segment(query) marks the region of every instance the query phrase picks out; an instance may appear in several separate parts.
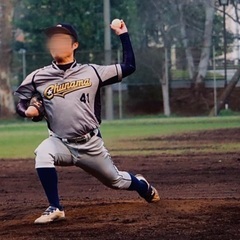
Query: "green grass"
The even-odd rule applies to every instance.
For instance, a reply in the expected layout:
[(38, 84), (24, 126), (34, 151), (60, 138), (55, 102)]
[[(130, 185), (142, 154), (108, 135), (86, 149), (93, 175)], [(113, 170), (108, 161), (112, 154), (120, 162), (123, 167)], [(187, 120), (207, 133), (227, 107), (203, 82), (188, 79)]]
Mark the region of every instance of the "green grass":
[[(103, 122), (101, 130), (106, 146), (112, 151), (113, 155), (120, 154), (124, 155), (133, 154), (140, 154), (167, 153), (174, 153), (183, 152), (183, 150), (172, 150), (151, 152), (153, 150), (144, 149), (144, 151), (139, 151), (143, 148), (141, 144), (147, 145), (149, 143), (141, 143), (136, 140), (150, 136), (155, 136), (172, 135), (187, 132), (212, 129), (231, 128), (240, 127), (240, 116), (235, 116), (233, 117), (205, 118), (206, 117), (192, 118), (157, 118), (137, 119), (133, 119), (117, 121)], [(33, 152), (40, 142), (48, 136), (46, 125), (45, 123), (19, 122), (12, 122), (8, 123), (5, 121), (0, 123), (0, 158), (33, 158), (34, 156)], [(130, 151), (127, 149), (129, 148), (133, 149)], [(238, 147), (234, 145), (234, 149)], [(223, 148), (219, 147), (220, 151)]]

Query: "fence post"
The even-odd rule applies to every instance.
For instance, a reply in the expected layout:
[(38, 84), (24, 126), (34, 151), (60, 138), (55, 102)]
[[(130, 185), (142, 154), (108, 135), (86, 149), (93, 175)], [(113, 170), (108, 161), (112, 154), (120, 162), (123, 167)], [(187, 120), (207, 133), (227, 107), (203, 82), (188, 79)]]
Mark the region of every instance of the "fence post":
[(215, 47), (214, 45), (212, 50), (213, 52), (213, 70), (214, 86), (214, 114), (215, 116), (219, 115), (217, 113), (217, 89), (216, 74), (216, 66), (215, 51)]
[[(123, 111), (122, 106), (123, 106), (122, 101), (122, 85), (120, 81), (118, 84), (118, 93), (119, 109), (119, 119), (122, 119), (123, 115)], [(118, 64), (119, 62), (120, 64), (120, 51), (118, 48), (117, 53)]]
[[(104, 41), (105, 59), (105, 63), (106, 65), (110, 65), (112, 56), (111, 55), (111, 31), (109, 25), (110, 27), (110, 0), (103, 0), (104, 10), (104, 23), (105, 27), (104, 36)], [(106, 118), (107, 120), (111, 120), (114, 118), (113, 109), (113, 96), (112, 85), (110, 85), (105, 87), (105, 104)]]

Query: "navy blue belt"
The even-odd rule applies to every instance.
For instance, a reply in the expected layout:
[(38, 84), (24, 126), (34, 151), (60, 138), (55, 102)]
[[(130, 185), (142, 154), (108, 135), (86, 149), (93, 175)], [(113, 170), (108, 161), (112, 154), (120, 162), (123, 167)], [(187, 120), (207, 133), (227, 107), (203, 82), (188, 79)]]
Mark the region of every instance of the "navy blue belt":
[(96, 135), (97, 136), (101, 137), (101, 135), (99, 129), (94, 129), (92, 130), (86, 134), (78, 137), (72, 138), (61, 138), (57, 137), (65, 143), (71, 143), (80, 144), (84, 144), (88, 142), (92, 137)]

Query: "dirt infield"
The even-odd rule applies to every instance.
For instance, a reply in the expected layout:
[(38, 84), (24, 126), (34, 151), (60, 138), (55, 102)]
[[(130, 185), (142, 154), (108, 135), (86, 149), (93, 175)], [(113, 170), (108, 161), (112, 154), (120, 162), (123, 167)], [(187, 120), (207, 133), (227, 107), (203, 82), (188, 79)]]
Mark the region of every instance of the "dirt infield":
[[(190, 155), (130, 157), (114, 157), (115, 164), (121, 169), (128, 170), (134, 173), (143, 173), (160, 192), (162, 199), (158, 204), (147, 204), (133, 192), (111, 190), (103, 186), (96, 180), (77, 167), (58, 168), (60, 193), (67, 217), (66, 221), (44, 226), (33, 225), (33, 221), (47, 206), (43, 191), (35, 173), (33, 160), (0, 160), (0, 240), (31, 240), (60, 239), (64, 240), (79, 239), (145, 239), (173, 239), (177, 240), (196, 239), (210, 240), (219, 239), (223, 240), (240, 239), (240, 150), (236, 153)], [(239, 130), (226, 130), (219, 135), (219, 131), (203, 132), (196, 134), (185, 134), (175, 138), (168, 137), (169, 141), (196, 141), (207, 142), (215, 140), (224, 141), (240, 141)], [(155, 140), (152, 137), (149, 141)]]

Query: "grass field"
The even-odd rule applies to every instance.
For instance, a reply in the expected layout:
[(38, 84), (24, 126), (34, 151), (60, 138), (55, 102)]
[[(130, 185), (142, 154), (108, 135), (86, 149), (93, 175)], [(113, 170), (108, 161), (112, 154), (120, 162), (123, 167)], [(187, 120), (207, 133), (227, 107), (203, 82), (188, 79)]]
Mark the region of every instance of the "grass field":
[(96, 179), (77, 167), (57, 167), (59, 179), (59, 189), (62, 203), (66, 211), (67, 220), (41, 226), (37, 226), (33, 224), (34, 219), (38, 217), (47, 204), (43, 191), (34, 168), (33, 151), (42, 140), (47, 137), (47, 130), (44, 123), (20, 122), (0, 122), (0, 159), (9, 159), (0, 161), (0, 179), (1, 183), (0, 192), (0, 239), (18, 240), (83, 239), (111, 240), (116, 239), (182, 239), (186, 240), (195, 239), (213, 240), (226, 239), (240, 239), (240, 204), (239, 179), (240, 163), (240, 117), (202, 118), (153, 118), (106, 122), (102, 124), (101, 131), (107, 147), (113, 156), (113, 161), (119, 169), (142, 174), (159, 190), (161, 201), (154, 204), (148, 204), (144, 201), (133, 191), (115, 191), (100, 184)]
[[(157, 147), (158, 142), (152, 142), (149, 144), (145, 138), (180, 134), (180, 133), (197, 131), (202, 130), (228, 128), (240, 127), (240, 117), (222, 117), (220, 118), (161, 118), (139, 119), (134, 119), (118, 121), (113, 121), (109, 122), (105, 121), (102, 125), (101, 130), (107, 147), (112, 150), (112, 154), (123, 155), (134, 154), (138, 155), (145, 154), (153, 154), (166, 153), (170, 154), (179, 153), (179, 151), (169, 149), (165, 150), (149, 150)], [(0, 125), (0, 158), (29, 158), (34, 156), (33, 152), (40, 142), (47, 137), (46, 123), (18, 122), (9, 123), (3, 122)], [(240, 147), (240, 145), (231, 143), (227, 147), (225, 143), (223, 148), (229, 150)], [(170, 144), (166, 142), (162, 141), (160, 146), (164, 147)], [(223, 150), (222, 146), (218, 146), (220, 150)], [(212, 149), (219, 149), (215, 147)]]
[[(179, 134), (185, 132), (192, 132), (194, 131), (240, 127), (240, 117), (234, 117), (206, 118), (203, 117), (193, 118), (162, 118), (136, 119), (117, 121), (104, 121), (101, 127), (101, 131), (106, 145), (111, 151), (111, 155), (127, 155), (158, 154), (166, 153), (169, 154), (177, 154), (195, 151), (233, 151), (240, 148), (240, 144), (236, 143), (218, 143), (199, 150), (192, 148), (187, 150), (184, 146), (184, 142), (181, 143), (181, 150), (169, 147), (168, 141), (153, 141), (149, 142), (147, 138), (152, 137), (156, 137)], [(14, 122), (8, 123), (5, 121), (0, 122), (0, 158), (30, 158), (34, 157), (33, 151), (44, 138), (48, 136), (46, 125), (45, 123), (19, 122)]]

